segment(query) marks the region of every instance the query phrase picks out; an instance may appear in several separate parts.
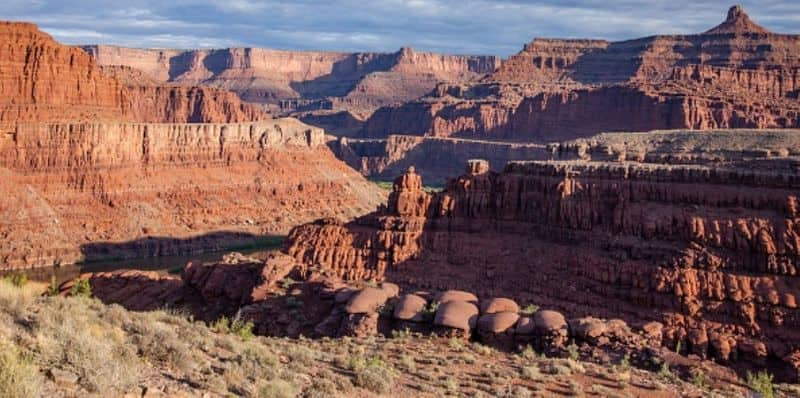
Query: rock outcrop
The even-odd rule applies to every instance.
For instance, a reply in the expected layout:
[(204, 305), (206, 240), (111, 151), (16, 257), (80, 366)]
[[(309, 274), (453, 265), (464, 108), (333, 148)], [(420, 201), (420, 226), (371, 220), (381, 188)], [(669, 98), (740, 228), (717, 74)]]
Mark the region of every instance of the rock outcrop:
[(238, 245), (257, 245), (271, 235), (283, 235), (294, 225), (323, 217), (333, 217), (345, 220), (374, 209), (384, 196), (376, 187), (334, 157), (325, 145), (324, 132), (293, 119), (276, 119), (262, 122), (231, 124), (143, 124), (123, 123), (51, 124), (39, 123), (3, 125), (0, 131), (0, 237), (0, 262), (3, 268), (22, 268), (72, 263), (82, 260), (152, 256), (219, 250)]
[(35, 24), (0, 21), (0, 122), (87, 122), (110, 121), (145, 122), (241, 122), (270, 118), (267, 114), (253, 106), (242, 103), (235, 94), (218, 89), (133, 83), (103, 71), (89, 55), (77, 48), (62, 45), (38, 29)]
[[(421, 190), (420, 177), (412, 171), (397, 179), (387, 208), (347, 224), (319, 222), (294, 228), (289, 237), (288, 253), (308, 266), (320, 267), (349, 279), (386, 279), (412, 289), (464, 289), (485, 296), (505, 295), (520, 302), (543, 304), (572, 316), (620, 317), (630, 322), (658, 321), (664, 324), (663, 343), (673, 347), (679, 341), (700, 357), (721, 354), (721, 358), (764, 365), (800, 350), (800, 335), (793, 320), (798, 317), (796, 279), (800, 251), (797, 158), (770, 158), (767, 149), (762, 160), (733, 163), (720, 162), (723, 166), (640, 163), (627, 161), (627, 155), (613, 161), (584, 161), (510, 162), (502, 173), (490, 172), (482, 162), (470, 162), (468, 173), (449, 183), (444, 191), (430, 195)], [(576, 145), (584, 158), (593, 154), (586, 142)], [(732, 153), (738, 142), (721, 140), (730, 148), (716, 153)], [(769, 141), (769, 133), (752, 141)], [(635, 148), (636, 135), (626, 137)], [(743, 346), (732, 356), (732, 346)], [(798, 151), (796, 144), (784, 156)], [(785, 135), (800, 136), (796, 130)]]
[(604, 131), (645, 131), (659, 129), (769, 128), (800, 127), (800, 105), (797, 94), (800, 83), (800, 62), (792, 55), (800, 50), (800, 36), (772, 33), (752, 22), (739, 6), (732, 8), (721, 25), (701, 34), (650, 37), (625, 41), (536, 39), (526, 45), (522, 51), (502, 63), (498, 70), (479, 83), (439, 85), (432, 93), (421, 99), (379, 109), (365, 122), (364, 137), (381, 138), (393, 134), (489, 139), (506, 139), (542, 143), (589, 136)]

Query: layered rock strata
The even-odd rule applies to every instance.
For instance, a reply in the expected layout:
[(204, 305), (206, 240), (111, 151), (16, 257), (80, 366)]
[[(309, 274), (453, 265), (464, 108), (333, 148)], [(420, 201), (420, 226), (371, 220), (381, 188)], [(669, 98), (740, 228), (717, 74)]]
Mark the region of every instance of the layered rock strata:
[(387, 279), (406, 287), (422, 289), (460, 289), (473, 291), (482, 296), (506, 295), (520, 302), (543, 304), (563, 311), (570, 316), (620, 317), (630, 322), (663, 321), (665, 345), (673, 346), (678, 342), (700, 356), (720, 355), (723, 360), (746, 363), (795, 365), (791, 359), (800, 348), (800, 336), (797, 332), (797, 269), (800, 258), (800, 234), (798, 230), (798, 173), (734, 167), (567, 161), (509, 163), (502, 173), (490, 172), (484, 161), (470, 162), (466, 174), (450, 182), (444, 191), (432, 195), (423, 191), (420, 177), (412, 171), (397, 179), (386, 209), (345, 224), (324, 220), (296, 228), (290, 234), (287, 252), (308, 266), (320, 267), (349, 279)]
[(268, 235), (285, 234), (292, 226), (321, 217), (334, 217), (345, 220), (374, 209), (384, 196), (377, 188), (333, 156), (325, 145), (324, 132), (293, 119), (278, 119), (262, 122), (231, 124), (40, 123), (3, 125), (0, 129), (0, 173), (3, 183), (0, 187), (0, 262), (3, 268), (20, 268), (72, 263), (83, 260), (153, 256), (225, 249), (232, 246), (257, 244)]
[(659, 129), (771, 128), (800, 127), (800, 105), (797, 94), (800, 83), (800, 64), (794, 55), (800, 48), (800, 36), (772, 33), (752, 22), (740, 7), (733, 7), (722, 24), (704, 33), (691, 35), (657, 36), (625, 41), (535, 39), (480, 83), (438, 86), (431, 94), (422, 99), (379, 109), (365, 124), (363, 136), (375, 138), (395, 134), (548, 142), (588, 136), (603, 131), (643, 131)]
[[(167, 82), (188, 85), (198, 85), (227, 89), (240, 94), (243, 99), (281, 113), (306, 112), (325, 110), (345, 111), (351, 114), (365, 116), (378, 107), (417, 98), (427, 93), (440, 81), (472, 81), (492, 72), (500, 63), (499, 58), (490, 56), (460, 56), (419, 52), (406, 47), (395, 53), (352, 53), (285, 51), (257, 48), (236, 48), (209, 50), (160, 50), (138, 49), (99, 45), (82, 47), (104, 66), (125, 66), (140, 70), (149, 77), (163, 83)], [(316, 120), (313, 113), (309, 120)]]
[(75, 122), (118, 121), (141, 122), (237, 122), (267, 119), (268, 115), (253, 106), (242, 103), (236, 95), (226, 91), (209, 88), (185, 87), (137, 83), (103, 71), (89, 55), (77, 48), (62, 45), (38, 29), (34, 24), (0, 21), (0, 122), (51, 122), (66, 121)]
[(329, 145), (333, 150), (337, 157), (364, 175), (372, 178), (388, 180), (400, 174), (413, 164), (428, 185), (443, 186), (448, 178), (461, 172), (462, 166), (467, 160), (474, 158), (485, 158), (493, 165), (500, 168), (508, 161), (523, 160), (547, 160), (552, 156), (551, 150), (542, 144), (515, 143), (461, 139), (392, 135), (385, 139), (357, 139), (342, 137)]

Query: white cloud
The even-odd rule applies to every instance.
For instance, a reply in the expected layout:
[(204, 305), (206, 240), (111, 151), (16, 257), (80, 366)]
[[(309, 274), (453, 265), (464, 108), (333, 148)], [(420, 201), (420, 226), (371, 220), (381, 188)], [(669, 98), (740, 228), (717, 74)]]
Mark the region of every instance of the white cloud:
[[(60, 40), (73, 44), (98, 42), (141, 47), (153, 46), (184, 47), (258, 46), (285, 49), (307, 49), (341, 51), (393, 51), (407, 44), (422, 50), (458, 53), (483, 53), (508, 55), (517, 51), (534, 37), (585, 37), (621, 40), (656, 34), (702, 32), (719, 23), (725, 16), (731, 0), (713, 0), (702, 2), (690, 0), (621, 0), (612, 2), (592, 0), (214, 0), (126, 0), (122, 8), (117, 3), (100, 0), (69, 2), (54, 0), (5, 0), (0, 3), (0, 14), (9, 19), (26, 20), (38, 23)], [(744, 5), (756, 21), (775, 31), (787, 33), (799, 31), (800, 3), (795, 0), (745, 0)]]

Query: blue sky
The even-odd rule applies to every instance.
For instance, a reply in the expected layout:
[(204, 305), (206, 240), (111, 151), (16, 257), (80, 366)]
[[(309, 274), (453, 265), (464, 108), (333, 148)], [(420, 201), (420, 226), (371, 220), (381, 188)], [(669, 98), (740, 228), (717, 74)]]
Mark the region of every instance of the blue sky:
[[(70, 44), (90, 44), (99, 43), (138, 47), (181, 48), (248, 46), (304, 50), (361, 51), (394, 51), (403, 46), (411, 46), (417, 49), (450, 53), (508, 55), (516, 52), (533, 37), (586, 37), (619, 40), (657, 34), (700, 32), (709, 29), (723, 20), (732, 1), (660, 0), (643, 1), (633, 0), (552, 0), (536, 1), (514, 0), (332, 0), (322, 1), (300, 0), (147, 0), (103, 1), (3, 0), (0, 4), (0, 19), (32, 21), (61, 41)], [(800, 34), (800, 0), (781, 1), (764, 0), (741, 3), (756, 22), (776, 32)]]

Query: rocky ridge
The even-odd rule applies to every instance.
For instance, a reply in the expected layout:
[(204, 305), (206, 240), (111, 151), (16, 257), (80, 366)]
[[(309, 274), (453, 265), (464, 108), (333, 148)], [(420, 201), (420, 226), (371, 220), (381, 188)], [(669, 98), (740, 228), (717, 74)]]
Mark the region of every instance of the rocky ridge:
[(324, 118), (341, 111), (348, 113), (361, 121), (378, 107), (417, 98), (427, 93), (440, 81), (463, 82), (480, 79), (485, 74), (493, 72), (500, 63), (499, 58), (488, 56), (459, 56), (420, 52), (405, 47), (394, 53), (347, 53), (273, 50), (258, 48), (235, 48), (208, 50), (165, 50), (125, 48), (105, 45), (83, 46), (102, 66), (123, 66), (136, 69), (158, 82), (221, 88), (236, 92), (246, 101), (260, 105), (274, 112), (303, 116), (307, 111)]
[(535, 39), (520, 52), (502, 63), (498, 70), (479, 83), (453, 85), (441, 84), (429, 95), (419, 100), (381, 108), (366, 123), (362, 135), (375, 138), (396, 134), (487, 139), (505, 139), (543, 143), (588, 136), (604, 131), (645, 131), (659, 129), (771, 128), (800, 127), (800, 108), (798, 94), (800, 64), (794, 54), (800, 46), (800, 36), (772, 33), (752, 22), (740, 7), (733, 7), (722, 24), (704, 33), (691, 35), (657, 36), (625, 41)]

